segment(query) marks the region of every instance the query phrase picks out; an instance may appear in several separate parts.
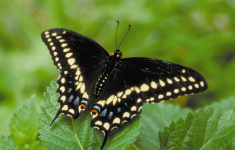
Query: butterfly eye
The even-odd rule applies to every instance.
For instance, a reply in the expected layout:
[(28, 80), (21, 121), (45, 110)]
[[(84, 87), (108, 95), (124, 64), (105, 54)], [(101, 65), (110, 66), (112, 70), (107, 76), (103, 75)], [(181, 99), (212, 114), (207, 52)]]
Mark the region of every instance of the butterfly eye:
[(94, 118), (98, 116), (98, 111), (96, 109), (92, 109), (91, 112), (91, 114), (93, 117)]
[(85, 110), (86, 109), (86, 105), (84, 104), (80, 104), (79, 107), (79, 113), (81, 110)]

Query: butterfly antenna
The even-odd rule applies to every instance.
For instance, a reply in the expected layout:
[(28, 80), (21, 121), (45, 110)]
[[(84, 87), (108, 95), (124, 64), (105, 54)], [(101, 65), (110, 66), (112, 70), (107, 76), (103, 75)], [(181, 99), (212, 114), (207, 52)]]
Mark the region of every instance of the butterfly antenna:
[(122, 43), (126, 37), (131, 27), (131, 25), (129, 25), (128, 31), (126, 33), (124, 37), (118, 47), (118, 49), (119, 49)]
[(116, 35), (116, 50), (117, 48), (117, 33), (119, 25), (119, 21), (117, 20), (116, 19), (117, 24)]

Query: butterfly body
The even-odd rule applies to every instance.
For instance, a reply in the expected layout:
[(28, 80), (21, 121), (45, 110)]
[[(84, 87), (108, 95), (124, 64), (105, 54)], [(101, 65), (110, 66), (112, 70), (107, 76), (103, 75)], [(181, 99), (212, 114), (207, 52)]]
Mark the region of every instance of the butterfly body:
[(42, 33), (42, 39), (48, 47), (56, 68), (61, 71), (60, 76), (57, 82), (58, 86), (57, 93), (59, 93), (58, 103), (60, 103), (60, 108), (57, 113), (51, 124), (52, 124), (59, 115), (62, 114), (73, 117), (75, 119), (79, 117), (81, 111), (88, 109), (93, 117), (91, 124), (92, 127), (97, 129), (104, 133), (104, 139), (101, 148), (102, 150), (111, 131), (123, 125), (136, 117), (141, 113), (143, 103), (156, 103), (165, 100), (167, 100), (188, 94), (197, 93), (201, 92), (207, 89), (207, 84), (204, 78), (197, 72), (189, 68), (161, 60), (149, 58), (122, 58), (122, 52), (118, 49), (111, 54), (106, 51), (96, 42), (78, 33), (64, 29), (52, 29)]

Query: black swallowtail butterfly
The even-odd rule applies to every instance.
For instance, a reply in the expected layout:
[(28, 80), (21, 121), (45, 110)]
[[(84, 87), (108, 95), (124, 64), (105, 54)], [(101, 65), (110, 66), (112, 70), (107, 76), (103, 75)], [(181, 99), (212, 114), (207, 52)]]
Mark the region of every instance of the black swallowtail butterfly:
[[(58, 112), (52, 122), (53, 123), (60, 114), (64, 114), (70, 116), (74, 119), (78, 118), (81, 111), (85, 110), (89, 104), (90, 111), (93, 117), (91, 124), (92, 127), (97, 129), (104, 133), (104, 140), (101, 148), (102, 150), (111, 131), (116, 128), (118, 128), (127, 122), (139, 115), (141, 111), (143, 103), (157, 103), (164, 100), (169, 100), (183, 95), (197, 93), (201, 92), (207, 89), (207, 84), (204, 78), (197, 72), (189, 68), (175, 64), (160, 60), (148, 58), (122, 58), (122, 53), (119, 49), (115, 50), (113, 54), (110, 54), (96, 42), (78, 33), (65, 29), (58, 29), (45, 30), (41, 35), (43, 40), (47, 46), (57, 69), (61, 71), (60, 76), (57, 82), (58, 86), (57, 92), (59, 93), (58, 103), (60, 103), (60, 107)], [(96, 99), (92, 101), (89, 99)]]

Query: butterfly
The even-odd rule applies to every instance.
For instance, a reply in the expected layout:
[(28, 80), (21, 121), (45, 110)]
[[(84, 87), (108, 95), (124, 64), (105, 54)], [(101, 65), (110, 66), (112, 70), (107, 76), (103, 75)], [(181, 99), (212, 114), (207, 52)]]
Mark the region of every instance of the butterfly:
[(188, 94), (198, 93), (207, 89), (208, 85), (204, 78), (197, 72), (192, 69), (183, 66), (157, 59), (136, 57), (130, 58), (122, 58), (122, 52), (117, 48), (111, 55), (101, 46), (90, 38), (75, 32), (65, 29), (58, 28), (45, 31), (41, 34), (42, 39), (48, 48), (52, 57), (55, 67), (61, 72), (57, 82), (58, 86), (57, 92), (59, 95), (58, 102), (61, 106), (51, 123), (51, 126), (59, 115), (64, 114), (75, 119), (79, 117), (80, 113), (88, 108), (92, 116), (91, 127), (99, 130), (104, 134), (104, 138), (101, 149), (103, 149), (107, 141), (109, 135), (111, 131), (122, 126), (127, 122), (135, 118), (141, 113), (142, 109), (143, 103), (156, 103)]

